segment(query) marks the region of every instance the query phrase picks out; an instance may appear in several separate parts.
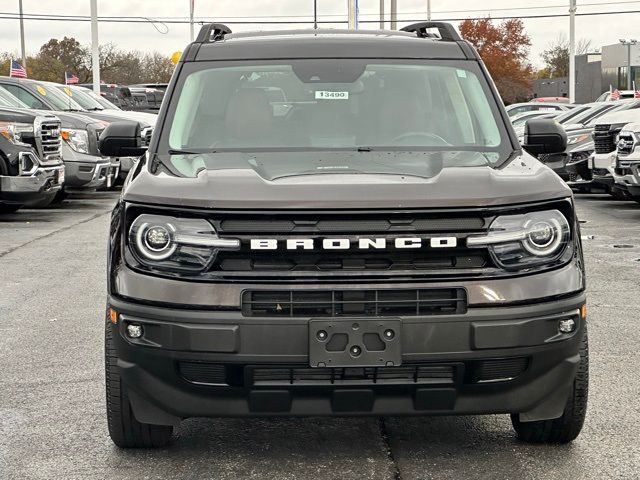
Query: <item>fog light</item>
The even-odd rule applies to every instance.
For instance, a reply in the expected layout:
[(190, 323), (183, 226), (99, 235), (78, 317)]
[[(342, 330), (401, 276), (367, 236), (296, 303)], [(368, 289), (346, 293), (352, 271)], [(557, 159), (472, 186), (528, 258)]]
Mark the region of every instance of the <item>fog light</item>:
[(576, 324), (574, 320), (572, 319), (564, 319), (559, 321), (558, 328), (561, 333), (566, 333), (564, 334), (572, 333), (576, 328)]
[(126, 328), (127, 336), (131, 338), (138, 338), (142, 337), (143, 333), (143, 328), (141, 325), (135, 324), (129, 324)]

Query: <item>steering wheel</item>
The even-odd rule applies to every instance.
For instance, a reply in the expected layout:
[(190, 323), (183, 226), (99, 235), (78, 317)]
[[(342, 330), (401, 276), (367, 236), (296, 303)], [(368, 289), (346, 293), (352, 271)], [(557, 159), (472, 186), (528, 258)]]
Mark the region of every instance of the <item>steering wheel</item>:
[(430, 142), (434, 145), (428, 144), (424, 146), (452, 146), (444, 139), (436, 134), (425, 132), (406, 132), (394, 138), (393, 142), (402, 144), (407, 145), (411, 145), (415, 144), (409, 141), (417, 138), (428, 139), (432, 141), (435, 140), (435, 142)]

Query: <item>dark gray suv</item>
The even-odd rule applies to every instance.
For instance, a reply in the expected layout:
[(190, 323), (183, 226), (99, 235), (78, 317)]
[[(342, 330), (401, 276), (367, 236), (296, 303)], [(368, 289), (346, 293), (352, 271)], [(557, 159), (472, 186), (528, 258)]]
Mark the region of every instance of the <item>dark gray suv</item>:
[(109, 124), (99, 142), (103, 154), (111, 156), (143, 155), (126, 182), (110, 223), (106, 328), (107, 425), (113, 442), (122, 448), (166, 445), (181, 420), (189, 417), (260, 416), (510, 414), (518, 437), (531, 442), (567, 443), (578, 437), (586, 414), (588, 372), (585, 276), (579, 230), (571, 190), (534, 156), (564, 151), (567, 141), (562, 128), (552, 120), (532, 120), (521, 148), (494, 86), (476, 51), (448, 24), (428, 22), (393, 31), (288, 31), (234, 34), (223, 24), (204, 24), (196, 41), (187, 47), (169, 85), (149, 148), (141, 147), (139, 125), (121, 122)]

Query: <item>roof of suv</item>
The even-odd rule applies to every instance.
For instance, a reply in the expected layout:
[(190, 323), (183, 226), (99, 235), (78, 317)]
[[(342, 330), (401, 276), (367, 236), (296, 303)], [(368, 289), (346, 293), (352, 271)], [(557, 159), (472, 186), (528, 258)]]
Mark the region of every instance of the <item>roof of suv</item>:
[[(185, 52), (185, 61), (295, 58), (397, 58), (432, 59), (447, 59), (462, 60), (476, 57), (465, 42), (461, 41), (455, 32), (441, 32), (441, 38), (415, 31), (305, 29), (307, 30), (288, 30), (264, 32), (253, 32), (233, 34), (229, 31), (210, 39), (210, 31), (201, 34), (194, 45), (197, 50)], [(449, 37), (446, 33), (452, 33), (456, 36)], [(203, 31), (209, 26), (205, 24)]]

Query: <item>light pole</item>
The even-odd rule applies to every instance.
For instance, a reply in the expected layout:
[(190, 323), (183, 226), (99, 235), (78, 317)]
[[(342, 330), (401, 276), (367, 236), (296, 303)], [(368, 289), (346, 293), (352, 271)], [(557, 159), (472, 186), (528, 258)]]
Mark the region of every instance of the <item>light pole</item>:
[(194, 40), (194, 1), (196, 0), (189, 0), (190, 8), (190, 16), (189, 14), (190, 22), (190, 41), (193, 42)]
[(427, 20), (430, 21), (431, 21), (431, 0), (427, 0)]
[(380, 12), (380, 29), (383, 30), (385, 29), (384, 14), (385, 4), (385, 0), (380, 0), (379, 8)]
[(358, 29), (357, 20), (357, 0), (347, 0), (348, 6), (348, 29)]
[(397, 28), (397, 0), (391, 0), (390, 11), (390, 20), (391, 22), (390, 26), (391, 30), (396, 30)]
[(631, 63), (631, 50), (632, 46), (637, 44), (639, 42), (634, 39), (628, 41), (624, 39), (619, 39), (621, 44), (627, 47), (627, 90), (631, 90), (633, 87), (631, 68), (632, 68)]
[(97, 0), (90, 0), (91, 24), (91, 31), (92, 53), (92, 70), (93, 90), (96, 94), (100, 94), (100, 72), (99, 51), (98, 30), (97, 7)]
[(19, 0), (19, 12), (20, 32), (21, 44), (22, 66), (26, 69), (27, 65), (26, 64), (26, 54), (25, 43), (24, 28), (23, 9), (23, 5), (22, 0)]
[(571, 103), (575, 103), (576, 97), (576, 77), (575, 54), (575, 16), (577, 8), (576, 0), (570, 0), (569, 4), (570, 22), (569, 45), (569, 62), (570, 60), (569, 69), (569, 97)]

